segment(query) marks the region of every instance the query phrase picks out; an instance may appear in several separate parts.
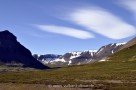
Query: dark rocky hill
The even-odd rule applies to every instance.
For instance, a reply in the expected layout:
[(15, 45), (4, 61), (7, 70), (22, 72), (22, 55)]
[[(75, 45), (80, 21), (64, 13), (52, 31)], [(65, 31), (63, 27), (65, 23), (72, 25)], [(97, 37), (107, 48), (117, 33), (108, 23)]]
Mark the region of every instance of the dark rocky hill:
[(47, 69), (48, 67), (44, 65), (34, 58), (29, 50), (22, 45), (18, 42), (16, 36), (15, 36), (10, 32), (7, 30), (3, 31), (1, 31), (0, 34), (0, 64), (3, 65), (7, 65), (11, 66), (18, 65), (24, 67), (29, 67), (39, 69)]

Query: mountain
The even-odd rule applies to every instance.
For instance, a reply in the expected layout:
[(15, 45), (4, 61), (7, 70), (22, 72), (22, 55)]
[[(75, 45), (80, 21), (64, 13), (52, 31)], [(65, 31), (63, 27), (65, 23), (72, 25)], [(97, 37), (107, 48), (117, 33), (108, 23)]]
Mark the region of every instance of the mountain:
[(34, 54), (33, 57), (41, 62), (45, 64), (50, 62), (51, 61), (52, 61), (60, 57), (62, 55), (49, 54), (42, 55)]
[(76, 64), (78, 61), (78, 64), (82, 64), (91, 63), (98, 61), (105, 61), (107, 57), (118, 51), (125, 43), (112, 43), (114, 44), (109, 44), (101, 47), (98, 51), (96, 50), (85, 51), (81, 53), (81, 55), (79, 57), (75, 58), (72, 60), (72, 64)]
[(33, 56), (44, 64), (46, 65), (53, 66), (58, 66), (56, 67), (71, 65), (77, 65), (91, 63), (101, 61), (105, 61), (107, 57), (118, 51), (121, 47), (122, 48), (125, 43), (112, 43), (114, 44), (110, 44), (103, 46), (98, 50), (93, 50), (79, 51), (69, 52), (63, 55), (52, 55), (54, 54), (41, 55), (37, 56), (39, 55), (33, 55)]
[(32, 56), (31, 52), (18, 42), (16, 36), (15, 36), (7, 30), (3, 31), (1, 31), (0, 34), (0, 65), (16, 66), (27, 67), (29, 67), (39, 69), (45, 69), (50, 68), (46, 66), (41, 63)]
[(107, 57), (113, 54), (121, 49), (126, 43), (126, 42), (122, 43), (116, 43), (110, 44), (103, 46), (96, 52), (95, 56), (95, 60), (97, 60), (100, 61), (98, 60), (102, 61), (106, 60)]
[(119, 51), (108, 57), (108, 60), (115, 61), (123, 61), (121, 62), (128, 61), (132, 61), (136, 60), (136, 38), (134, 38), (131, 40), (122, 47)]

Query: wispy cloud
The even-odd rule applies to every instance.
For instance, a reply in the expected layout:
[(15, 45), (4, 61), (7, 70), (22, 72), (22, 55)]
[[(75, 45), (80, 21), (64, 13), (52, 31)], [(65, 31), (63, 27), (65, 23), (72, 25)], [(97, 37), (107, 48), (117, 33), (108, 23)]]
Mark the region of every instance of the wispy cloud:
[(119, 0), (119, 4), (117, 5), (120, 5), (127, 9), (128, 10), (129, 10), (136, 15), (136, 0)]
[(83, 26), (89, 30), (90, 30), (97, 33), (105, 36), (112, 39), (122, 39), (136, 34), (136, 30), (135, 27), (125, 22), (121, 19), (114, 15), (108, 11), (104, 9), (96, 7), (92, 7), (94, 8), (90, 8), (78, 9), (71, 13), (70, 14), (68, 20), (70, 20), (77, 24), (81, 25), (82, 26)]
[(59, 34), (68, 36), (80, 39), (85, 39), (94, 38), (94, 35), (89, 32), (81, 30), (68, 27), (59, 26), (51, 25), (35, 25), (41, 30), (47, 32)]

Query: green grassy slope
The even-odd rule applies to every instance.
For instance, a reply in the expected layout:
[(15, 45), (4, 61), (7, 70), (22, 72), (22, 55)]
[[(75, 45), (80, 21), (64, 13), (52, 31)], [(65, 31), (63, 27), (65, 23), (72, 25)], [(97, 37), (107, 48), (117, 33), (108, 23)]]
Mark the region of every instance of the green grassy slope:
[(122, 50), (121, 50), (114, 54), (109, 57), (109, 60), (116, 61), (129, 61), (136, 60), (136, 44), (128, 48), (126, 48)]

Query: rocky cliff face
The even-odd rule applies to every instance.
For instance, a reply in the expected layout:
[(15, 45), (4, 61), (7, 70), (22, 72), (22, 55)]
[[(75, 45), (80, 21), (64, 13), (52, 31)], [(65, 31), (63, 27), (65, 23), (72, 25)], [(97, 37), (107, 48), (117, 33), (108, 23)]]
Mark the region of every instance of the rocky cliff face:
[(13, 34), (6, 30), (7, 31), (4, 31), (0, 32), (0, 64), (5, 65), (11, 65), (18, 64), (22, 66), (23, 67), (28, 67), (40, 69), (45, 69), (49, 67), (47, 67), (38, 61), (32, 56), (31, 52), (18, 42), (16, 36), (13, 35)]

